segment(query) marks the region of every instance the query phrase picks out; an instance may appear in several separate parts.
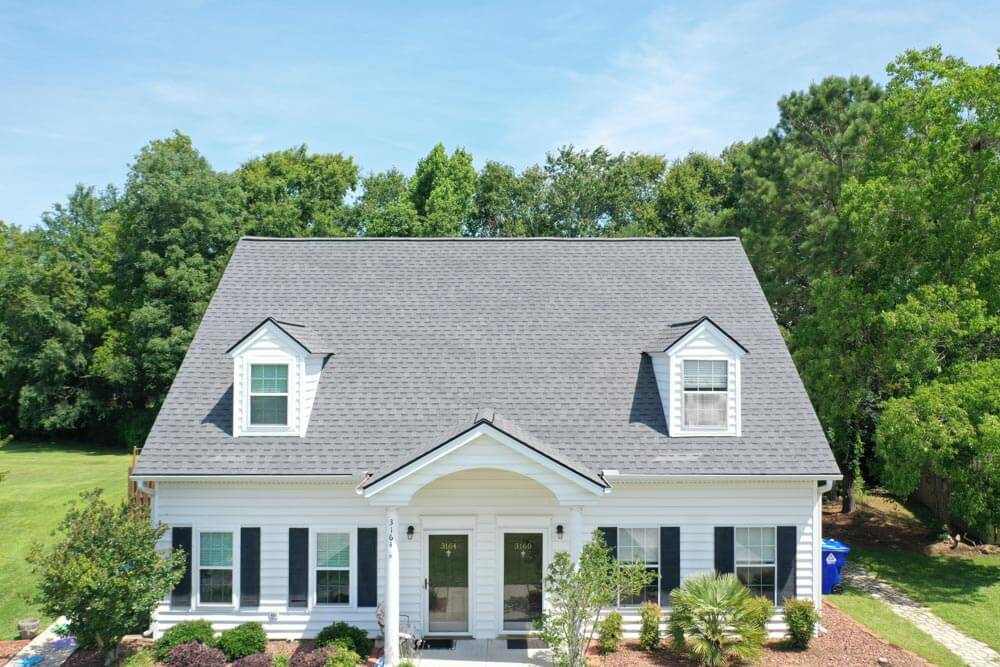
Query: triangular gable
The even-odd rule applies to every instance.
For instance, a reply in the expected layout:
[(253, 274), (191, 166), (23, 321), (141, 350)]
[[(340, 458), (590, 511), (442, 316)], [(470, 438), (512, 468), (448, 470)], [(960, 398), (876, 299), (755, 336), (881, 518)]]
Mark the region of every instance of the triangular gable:
[(304, 325), (281, 321), (271, 317), (267, 317), (231, 346), (225, 353), (232, 354), (252, 340), (257, 333), (263, 328), (268, 327), (274, 328), (307, 354), (321, 354), (332, 355), (334, 351), (316, 333)]
[(708, 332), (735, 355), (741, 356), (749, 352), (744, 346), (710, 318), (707, 316), (703, 316), (694, 321), (677, 323), (672, 325), (657, 338), (657, 340), (646, 346), (645, 353), (664, 353), (680, 350), (690, 341), (704, 331)]
[(437, 443), (413, 452), (400, 458), (372, 474), (359, 485), (359, 491), (366, 497), (371, 497), (460, 450), (467, 445), (486, 435), (518, 454), (554, 472), (593, 494), (603, 494), (611, 488), (603, 479), (585, 467), (569, 460), (522, 433), (518, 433), (519, 437), (498, 426), (495, 422), (498, 416), (490, 411), (485, 417), (481, 411), (472, 425)]

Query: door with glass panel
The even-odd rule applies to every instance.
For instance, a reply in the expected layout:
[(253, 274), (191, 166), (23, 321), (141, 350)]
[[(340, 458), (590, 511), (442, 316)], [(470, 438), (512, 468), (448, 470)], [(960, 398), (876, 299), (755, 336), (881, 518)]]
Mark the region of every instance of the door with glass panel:
[(543, 536), (541, 532), (504, 532), (503, 537), (503, 631), (528, 631), (534, 628), (534, 621), (541, 618), (542, 612)]
[(428, 606), (428, 631), (432, 633), (467, 633), (469, 629), (469, 534), (442, 534), (432, 533), (427, 536), (427, 577), (426, 582)]

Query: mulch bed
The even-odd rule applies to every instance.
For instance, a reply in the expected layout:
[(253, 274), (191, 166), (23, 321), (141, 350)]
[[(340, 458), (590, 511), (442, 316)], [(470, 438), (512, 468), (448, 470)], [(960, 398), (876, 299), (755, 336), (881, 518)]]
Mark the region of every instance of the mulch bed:
[[(859, 624), (830, 605), (824, 604), (823, 625), (827, 632), (813, 640), (807, 650), (803, 651), (789, 647), (785, 642), (773, 641), (765, 646), (761, 657), (754, 665), (774, 666), (783, 665), (816, 666), (838, 666), (889, 665), (893, 667), (924, 667), (927, 663), (914, 654), (881, 640)], [(685, 659), (666, 648), (650, 652), (640, 650), (637, 642), (630, 641), (617, 652), (606, 656), (597, 655), (596, 646), (591, 647), (589, 662), (596, 667), (641, 667), (665, 665), (690, 666), (698, 664)], [(879, 663), (880, 657), (888, 661)]]
[(29, 644), (30, 640), (14, 640), (12, 641), (0, 641), (0, 667), (4, 665), (25, 646)]
[[(315, 648), (314, 641), (309, 639), (303, 640), (272, 640), (268, 642), (267, 652), (273, 656), (286, 655), (290, 657), (298, 653), (307, 653)], [(65, 664), (65, 667), (103, 667), (103, 657), (99, 652), (93, 651), (77, 650)], [(120, 660), (152, 644), (151, 640), (135, 636), (128, 636), (123, 641), (120, 651)]]

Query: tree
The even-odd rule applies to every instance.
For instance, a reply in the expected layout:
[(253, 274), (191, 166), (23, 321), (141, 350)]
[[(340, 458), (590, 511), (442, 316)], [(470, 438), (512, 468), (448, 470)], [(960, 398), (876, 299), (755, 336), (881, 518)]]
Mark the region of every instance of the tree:
[(555, 663), (561, 667), (584, 667), (586, 663), (586, 649), (593, 636), (601, 610), (616, 603), (618, 595), (628, 596), (638, 594), (644, 586), (651, 582), (654, 576), (646, 570), (643, 563), (625, 563), (615, 560), (599, 529), (595, 531), (592, 538), (583, 548), (577, 564), (566, 551), (557, 551), (548, 567), (544, 582), (544, 590), (548, 606), (539, 625), (541, 638), (551, 647)]
[(170, 384), (239, 234), (241, 193), (236, 178), (215, 172), (194, 148), (189, 138), (178, 132), (168, 139), (154, 141), (142, 149), (132, 166), (118, 207), (119, 219), (114, 229), (112, 260), (103, 279), (109, 287), (106, 297), (107, 326), (100, 346), (94, 351), (94, 372), (115, 387), (114, 400), (119, 411), (135, 411), (149, 422), (149, 414), (158, 406)]
[(472, 200), (475, 189), (476, 173), (472, 163), (472, 155), (460, 148), (448, 156), (443, 144), (437, 144), (428, 155), (418, 162), (413, 178), (409, 182), (410, 199), (418, 215), (418, 221), (413, 231), (415, 236), (456, 236), (462, 233), (472, 209)]
[(950, 506), (954, 514), (961, 517), (983, 535), (996, 539), (994, 532), (1000, 529), (1000, 379), (1000, 358), (987, 361), (959, 364), (944, 377), (919, 388), (912, 396), (887, 400), (877, 432), (877, 453), (885, 463), (883, 481), (892, 492), (902, 497), (908, 496), (915, 490), (922, 475), (929, 472), (943, 478), (950, 490)]
[(544, 172), (537, 166), (532, 166), (517, 175), (513, 167), (494, 161), (487, 161), (477, 178), (472, 215), (466, 230), (469, 235), (481, 237), (513, 237), (542, 235), (544, 216), (542, 201), (545, 183)]
[(363, 191), (351, 214), (355, 217), (357, 228), (362, 235), (374, 237), (401, 236), (405, 237), (414, 236), (418, 227), (419, 215), (410, 198), (409, 191), (409, 181), (403, 173), (395, 169), (370, 175), (362, 179)]
[(176, 549), (164, 555), (156, 545), (167, 529), (164, 525), (152, 526), (147, 513), (131, 511), (126, 502), (114, 507), (102, 498), (100, 489), (81, 494), (79, 501), (71, 504), (56, 533), (54, 544), (37, 544), (28, 558), (39, 583), (33, 602), (51, 616), (65, 615), (69, 619), (70, 631), (82, 647), (99, 649), (105, 653), (105, 665), (111, 665), (123, 635), (146, 628), (151, 612), (181, 578), (184, 567), (184, 554)]
[(345, 197), (358, 186), (358, 168), (351, 158), (338, 154), (310, 154), (306, 145), (286, 150), (269, 153), (246, 162), (238, 170), (236, 174), (245, 199), (243, 205), (246, 221), (243, 225), (246, 234), (254, 235), (288, 237), (352, 235), (357, 231), (350, 227), (345, 214)]

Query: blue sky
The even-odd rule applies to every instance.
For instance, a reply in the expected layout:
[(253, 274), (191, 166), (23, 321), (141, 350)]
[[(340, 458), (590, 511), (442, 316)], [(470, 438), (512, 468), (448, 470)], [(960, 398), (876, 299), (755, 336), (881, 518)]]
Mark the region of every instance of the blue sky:
[(775, 123), (777, 97), (829, 74), (867, 74), (884, 81), (884, 65), (905, 48), (938, 44), (976, 64), (995, 62), (1000, 39), (1000, 3), (818, 2), (542, 2), (298, 3), (175, 2), (113, 3), (0, 2), (0, 220), (31, 226), (53, 202), (63, 200), (76, 183), (121, 185), (131, 158), (147, 142), (180, 128), (218, 169), (231, 170), (251, 156), (304, 143), (313, 150), (350, 153), (367, 171), (397, 166), (407, 171), (438, 141), (470, 149), (479, 164), (491, 158), (522, 166), (542, 160), (546, 152), (564, 144), (681, 156), (692, 150), (718, 151), (729, 143), (763, 133)]

